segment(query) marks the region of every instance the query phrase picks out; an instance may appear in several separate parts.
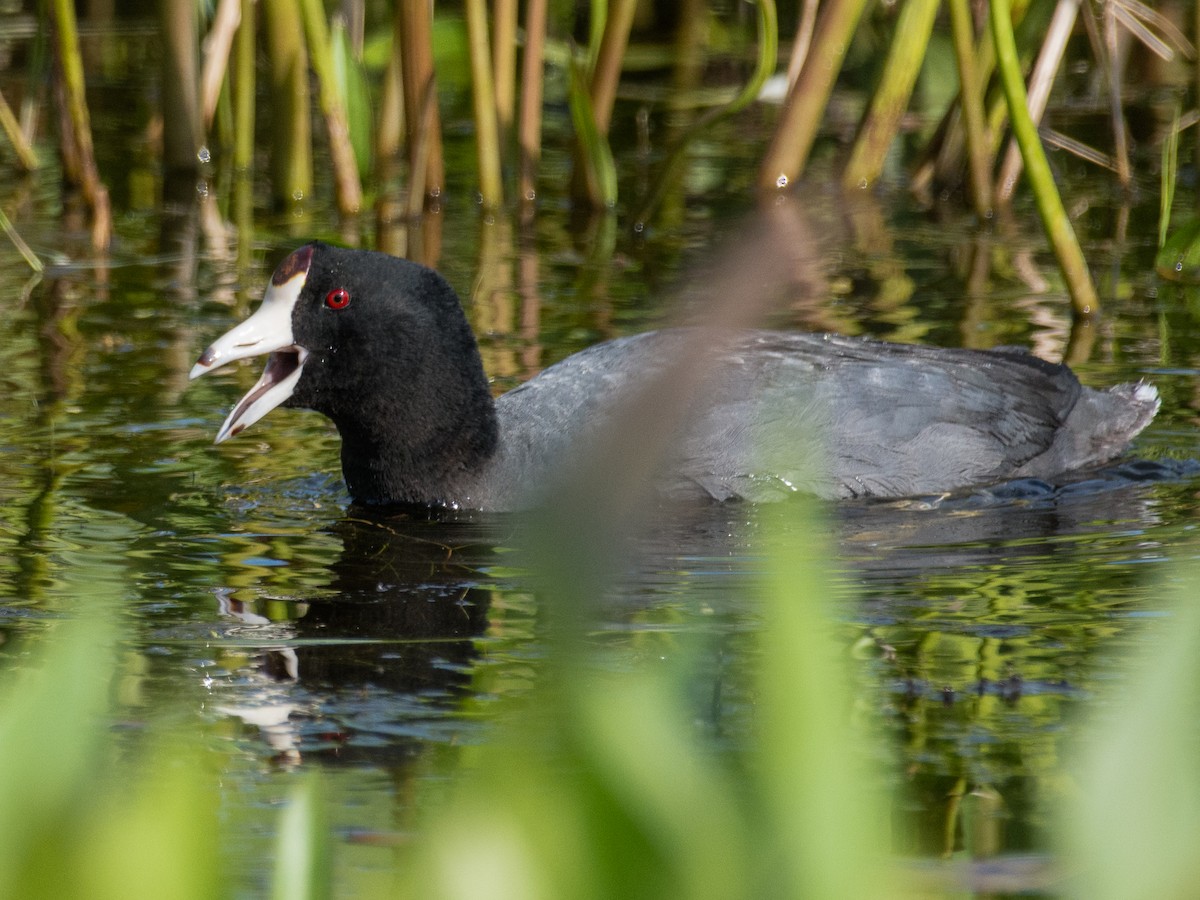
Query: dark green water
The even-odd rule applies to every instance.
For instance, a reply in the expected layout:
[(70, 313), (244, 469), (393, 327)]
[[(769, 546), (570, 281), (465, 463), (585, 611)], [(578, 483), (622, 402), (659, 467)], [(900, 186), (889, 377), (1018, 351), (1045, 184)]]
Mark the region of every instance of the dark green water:
[[(116, 695), (118, 720), (135, 736), (182, 726), (223, 749), (222, 807), (238, 826), (223, 838), (246, 892), (262, 884), (278, 808), (300, 768), (319, 765), (330, 772), (340, 872), (374, 872), (390, 863), (386, 837), (410, 827), (416, 790), (487, 739), (490, 710), (535, 683), (543, 648), (541, 604), (510, 552), (521, 542), (517, 522), (501, 516), (444, 522), (348, 515), (332, 427), (314, 414), (281, 410), (220, 448), (210, 442), (226, 412), (258, 375), (257, 361), (189, 385), (185, 374), (203, 347), (251, 309), (276, 262), (306, 236), (335, 236), (332, 212), (318, 198), (310, 225), (258, 221), (247, 263), (238, 263), (234, 235), (203, 229), (200, 208), (169, 217), (136, 201), (145, 170), (116, 170), (117, 245), (103, 265), (92, 264), (60, 220), (51, 179), (36, 185), (18, 225), (39, 251), (81, 261), (53, 268), (32, 286), (16, 254), (1, 246), (0, 391), (0, 652), (5, 669), (22, 666), (33, 636), (89, 604), (79, 572), (119, 585), (126, 631)], [(795, 213), (826, 271), (799, 271), (774, 323), (945, 345), (1027, 344), (1052, 360), (1071, 352), (1083, 381), (1098, 384), (1147, 377), (1160, 387), (1164, 409), (1131, 454), (1158, 466), (1128, 466), (1076, 487), (943, 503), (853, 504), (832, 510), (845, 595), (838, 601), (847, 651), (860, 661), (865, 701), (883, 710), (888, 746), (904, 774), (895, 820), (897, 849), (931, 857), (972, 842), (949, 799), (957, 790), (994, 792), (1004, 809), (994, 830), (1000, 853), (1042, 853), (1048, 845), (1044, 808), (1059, 789), (1061, 755), (1082, 710), (1121, 674), (1120, 655), (1138, 643), (1143, 620), (1164, 612), (1157, 580), (1166, 561), (1196, 555), (1194, 523), (1200, 479), (1183, 461), (1200, 457), (1194, 437), (1200, 345), (1196, 293), (1160, 282), (1152, 272), (1155, 197), (1149, 188), (1121, 240), (1101, 189), (1082, 183), (1095, 206), (1080, 220), (1107, 305), (1107, 316), (1072, 335), (1067, 302), (1059, 289), (1033, 294), (1017, 278), (1020, 251), (1044, 264), (1036, 222), (1021, 217), (1017, 237), (977, 237), (965, 218), (939, 224), (897, 192), (882, 203), (848, 203), (819, 183), (801, 192)], [(752, 172), (744, 146), (758, 142), (758, 115), (713, 132), (670, 216), (638, 234), (621, 218), (578, 232), (558, 197), (548, 196), (534, 232), (519, 239), (506, 219), (484, 222), (468, 195), (448, 197), (441, 218), (441, 268), (463, 296), (499, 389), (596, 340), (654, 326), (698, 262), (738, 229)], [(751, 726), (753, 698), (745, 693), (758, 619), (752, 582), (762, 566), (753, 540), (773, 514), (731, 505), (655, 528), (602, 610), (593, 634), (620, 667), (680, 653), (681, 637), (701, 635), (712, 651), (696, 676), (700, 729), (734, 740)], [(968, 290), (968, 260), (980, 252), (993, 261), (992, 278)]]

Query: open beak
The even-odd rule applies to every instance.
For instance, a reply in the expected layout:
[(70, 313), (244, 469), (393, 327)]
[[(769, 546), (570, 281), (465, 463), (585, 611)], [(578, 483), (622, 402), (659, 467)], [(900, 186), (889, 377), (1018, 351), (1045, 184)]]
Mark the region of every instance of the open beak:
[(301, 375), (308, 352), (294, 343), (292, 324), (293, 311), (308, 274), (313, 248), (306, 246), (292, 253), (277, 269), (258, 309), (254, 314), (218, 339), (205, 350), (188, 375), (194, 379), (231, 361), (268, 353), (267, 364), (259, 380), (234, 408), (217, 433), (216, 444), (243, 431), (291, 396)]

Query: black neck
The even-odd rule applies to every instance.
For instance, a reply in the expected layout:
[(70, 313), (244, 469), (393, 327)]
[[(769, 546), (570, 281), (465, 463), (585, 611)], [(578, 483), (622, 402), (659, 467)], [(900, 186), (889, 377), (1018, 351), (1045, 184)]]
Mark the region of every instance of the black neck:
[[(461, 501), (464, 491), (496, 451), (499, 431), (494, 404), (485, 386), (468, 397), (458, 397), (452, 408), (430, 410), (428, 397), (416, 387), (405, 391), (405, 396), (383, 404), (389, 408), (376, 410), (372, 417), (333, 417), (342, 439), (342, 470), (348, 490), (356, 501), (368, 504), (414, 504), (426, 506), (451, 506)], [(376, 423), (372, 428), (363, 427), (364, 420)]]

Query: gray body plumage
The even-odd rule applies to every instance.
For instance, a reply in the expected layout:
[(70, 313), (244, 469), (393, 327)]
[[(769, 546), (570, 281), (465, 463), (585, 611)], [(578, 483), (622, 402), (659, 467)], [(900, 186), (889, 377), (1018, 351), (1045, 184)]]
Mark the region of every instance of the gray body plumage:
[[(945, 492), (1015, 477), (1045, 478), (1104, 462), (1119, 454), (1158, 411), (1157, 391), (1145, 383), (1121, 385), (1100, 392), (1081, 385), (1068, 367), (1050, 364), (1019, 350), (976, 351), (921, 347), (818, 334), (750, 330), (715, 354), (699, 400), (692, 403), (670, 459), (664, 461), (657, 487), (667, 495), (763, 501), (799, 490), (826, 498), (895, 497)], [(678, 355), (687, 335), (681, 330), (666, 330), (613, 340), (576, 353), (496, 400), (501, 439), (496, 453), (456, 500), (471, 506), (506, 508), (528, 503), (572, 454), (603, 438), (606, 423), (622, 402)]]

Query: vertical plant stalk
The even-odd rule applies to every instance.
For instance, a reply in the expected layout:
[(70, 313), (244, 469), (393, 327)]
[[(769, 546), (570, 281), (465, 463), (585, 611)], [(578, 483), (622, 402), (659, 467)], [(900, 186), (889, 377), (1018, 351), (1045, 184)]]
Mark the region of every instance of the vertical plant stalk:
[(989, 18), (999, 74), (1006, 99), (1013, 132), (1025, 162), (1027, 177), (1033, 191), (1038, 211), (1067, 284), (1075, 314), (1079, 316), (1094, 315), (1100, 311), (1099, 299), (1077, 238), (1063, 205), (1035, 125), (1029, 115), (1025, 88), (1013, 32), (1009, 0), (989, 0)]
[(501, 138), (506, 141), (512, 136), (516, 103), (516, 90), (515, 86), (518, 12), (518, 0), (495, 0), (493, 7), (494, 30), (492, 36), (492, 55), (494, 66), (495, 104)]
[(617, 196), (617, 175), (609, 143), (596, 125), (596, 116), (591, 106), (591, 98), (582, 62), (572, 58), (569, 62), (568, 102), (576, 138), (575, 160), (572, 193), (576, 200), (581, 200), (596, 208), (610, 208), (615, 204)]
[(0, 92), (0, 124), (3, 128), (17, 156), (19, 165), (24, 172), (35, 172), (41, 166), (35, 149), (27, 138), (6, 98)]
[(907, 0), (896, 23), (889, 54), (867, 112), (862, 123), (843, 176), (845, 186), (866, 188), (881, 175), (887, 151), (897, 134), (902, 117), (908, 107), (915, 82), (923, 62), (940, 0)]
[(362, 185), (349, 131), (346, 109), (338, 92), (332, 65), (331, 42), (321, 0), (299, 0), (308, 43), (310, 61), (318, 81), (320, 106), (326, 123), (330, 152), (330, 159), (333, 169), (336, 200), (340, 214), (344, 216), (356, 215), (360, 211), (362, 203)]
[(795, 83), (802, 70), (811, 45), (819, 7), (819, 0), (803, 0), (801, 16), (793, 42), (786, 77), (787, 87), (789, 91)]
[(33, 272), (39, 274), (43, 272), (44, 266), (41, 260), (28, 245), (17, 231), (1, 208), (0, 211), (0, 227), (29, 266)]
[(1106, 3), (1103, 8), (1104, 39), (1106, 63), (1104, 67), (1108, 80), (1117, 177), (1123, 187), (1128, 189), (1132, 180), (1127, 131), (1122, 102), (1122, 74), (1120, 70), (1122, 58), (1119, 47), (1117, 19), (1111, 4)]
[(991, 181), (992, 158), (983, 108), (983, 84), (976, 65), (976, 41), (973, 20), (967, 0), (948, 0), (957, 67), (959, 76), (961, 105), (971, 198), (977, 214), (983, 219), (989, 218), (992, 212)]
[(1161, 250), (1166, 241), (1169, 231), (1178, 171), (1178, 153), (1180, 126), (1180, 109), (1177, 102), (1170, 128), (1163, 143), (1160, 182), (1160, 211), (1157, 248)]
[[(636, 0), (614, 0), (607, 8), (602, 33), (596, 48), (595, 63), (586, 86), (586, 96), (582, 96), (584, 89), (578, 63), (572, 63), (569, 98), (576, 135), (575, 163), (570, 192), (575, 200), (597, 208), (612, 206), (616, 198), (615, 172), (610, 172), (612, 157), (607, 138), (624, 56), (636, 6)], [(583, 121), (580, 111), (585, 109), (589, 122)]]
[(190, 3), (160, 2), (160, 29), (164, 45), (162, 94), (163, 114), (163, 162), (166, 173), (189, 174), (198, 169), (198, 152), (202, 143), (199, 88), (199, 39), (196, 7)]
[[(211, 129), (222, 86), (229, 68), (229, 59), (243, 13), (241, 0), (219, 0), (212, 22), (203, 44), (203, 60), (200, 79), (200, 103), (203, 125), (206, 131)], [(187, 4), (170, 4), (170, 6), (187, 9)], [(196, 13), (191, 10), (193, 20)]]
[(405, 114), (400, 44), (394, 33), (392, 52), (389, 57), (383, 77), (377, 125), (376, 142), (376, 166), (384, 165), (395, 159), (399, 154), (405, 134)]
[(607, 136), (609, 129), (624, 56), (637, 4), (636, 0), (615, 0), (610, 4), (590, 86), (592, 111), (597, 129), (602, 136)]
[(253, 165), (254, 139), (256, 68), (255, 17), (256, 0), (240, 0), (241, 5), (239, 26), (235, 37), (236, 45), (234, 92), (234, 139), (233, 160), (235, 171), (241, 174), (249, 174)]
[[(1029, 114), (1036, 126), (1044, 114), (1055, 75), (1061, 64), (1067, 41), (1073, 31), (1081, 0), (1058, 0), (1057, 4), (1029, 81), (1028, 102)], [(1010, 141), (995, 184), (994, 196), (997, 202), (1006, 203), (1010, 200), (1022, 167), (1021, 153), (1014, 139)]]
[[(432, 29), (430, 4), (424, 0), (397, 3), (395, 8), (397, 31), (400, 41), (401, 64), (404, 78), (404, 96), (411, 177), (414, 184), (419, 180), (424, 185), (420, 197), (438, 198), (444, 189), (445, 173), (432, 51)], [(426, 107), (427, 97), (433, 97), (433, 105)], [(417, 168), (419, 155), (422, 170), (418, 175)]]
[(51, 8), (55, 26), (58, 70), (62, 99), (62, 151), (66, 181), (79, 187), (92, 213), (92, 244), (95, 249), (107, 249), (111, 239), (111, 209), (107, 189), (100, 179), (94, 152), (74, 7), (71, 0), (54, 0)]
[(272, 117), (271, 136), (272, 140), (271, 159), (273, 188), (277, 202), (286, 207), (294, 207), (311, 193), (313, 178), (311, 128), (308, 71), (302, 28), (297, 13), (296, 0), (260, 0), (269, 60), (269, 94)]
[(407, 210), (407, 217), (411, 222), (420, 219), (426, 195), (425, 176), (429, 169), (428, 160), (432, 138), (437, 134), (434, 126), (437, 116), (437, 96), (435, 83), (430, 81), (418, 107), (410, 118), (415, 118), (418, 126), (414, 129), (415, 141), (410, 147), (410, 154), (412, 161), (410, 186)]
[(522, 221), (530, 221), (535, 207), (537, 173), (540, 165), (545, 42), (547, 14), (547, 0), (528, 0), (526, 12), (526, 37), (522, 65), (522, 83), (518, 140), (519, 154), (519, 200)]
[(476, 128), (476, 146), (479, 169), (480, 193), (483, 207), (489, 210), (498, 209), (503, 203), (500, 144), (496, 100), (496, 89), (490, 51), (486, 4), (485, 0), (466, 0), (465, 10), (472, 81), (473, 110)]
[(792, 183), (804, 169), (836, 78), (867, 0), (828, 0), (820, 15), (811, 50), (798, 79), (789, 91), (780, 119), (759, 171), (759, 188), (766, 191), (783, 188)]

